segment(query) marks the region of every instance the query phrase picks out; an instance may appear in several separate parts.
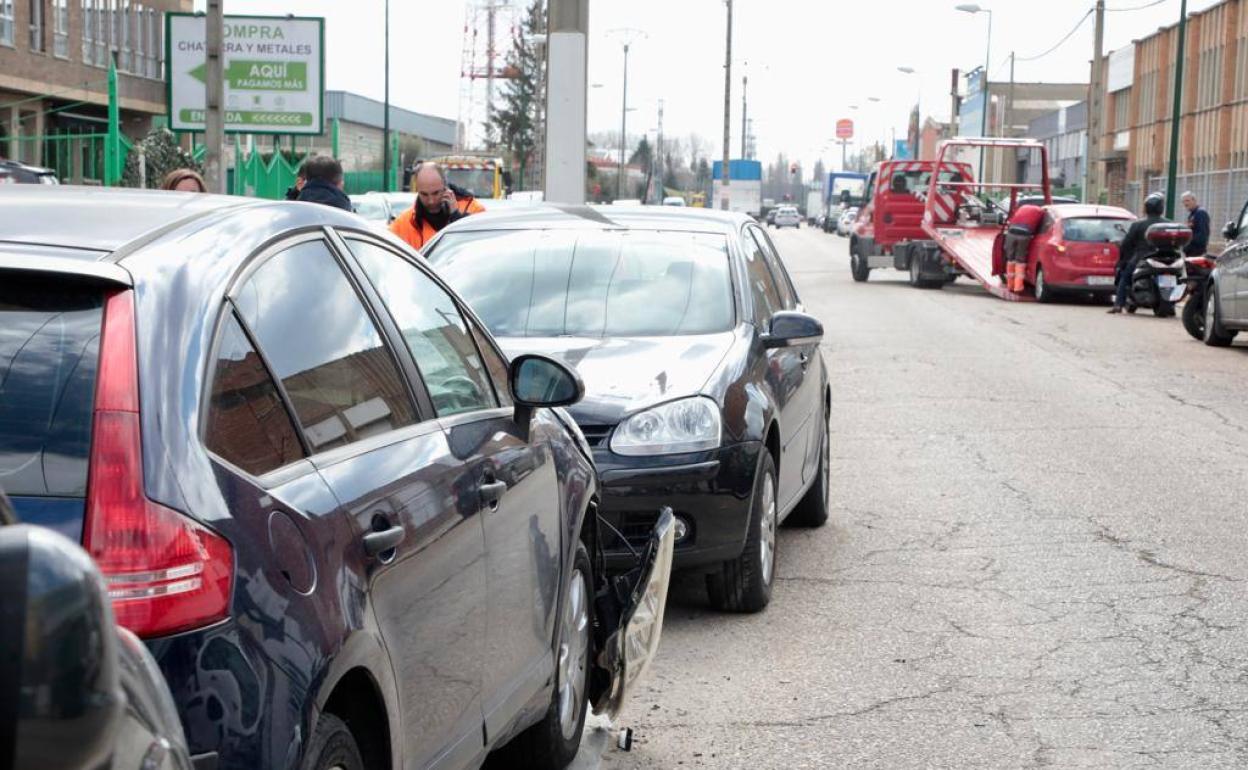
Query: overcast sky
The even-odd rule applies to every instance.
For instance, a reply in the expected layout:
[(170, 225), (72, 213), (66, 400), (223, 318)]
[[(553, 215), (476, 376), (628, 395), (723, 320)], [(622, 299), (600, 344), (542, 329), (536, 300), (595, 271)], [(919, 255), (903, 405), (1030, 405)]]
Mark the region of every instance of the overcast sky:
[[(749, 114), (754, 117), (760, 158), (770, 160), (782, 151), (810, 166), (818, 156), (833, 165), (839, 160), (840, 148), (828, 145), (838, 117), (855, 118), (859, 143), (886, 137), (892, 128), (903, 133), (908, 109), (920, 95), (924, 114), (947, 120), (950, 112), (950, 72), (955, 66), (965, 72), (985, 62), (988, 15), (955, 11), (956, 0), (734, 0), (732, 156), (740, 152), (741, 74), (749, 73)], [(590, 0), (590, 83), (589, 129), (618, 131), (621, 111), (622, 73), (621, 27), (645, 33), (632, 47), (629, 62), (629, 133), (657, 128), (657, 105), (663, 99), (665, 133), (685, 136), (695, 132), (710, 141), (714, 157), (722, 154), (724, 81), (725, 7), (723, 0)], [(455, 119), (458, 115), (463, 31), (468, 0), (391, 0), (391, 100), (398, 106)], [(1037, 62), (1021, 61), (1048, 49), (1064, 37), (1093, 5), (1093, 0), (989, 0), (980, 4), (993, 8), (991, 80), (1007, 79), (1009, 51), (1018, 52), (1017, 81), (1087, 82), (1093, 41), (1091, 17), (1060, 48)], [(383, 97), (383, 0), (225, 0), (225, 13), (323, 16), (326, 20), (327, 87)], [(1177, 20), (1181, 0), (1106, 0), (1109, 9), (1149, 7), (1106, 14), (1106, 51), (1115, 49)], [(1189, 12), (1204, 10), (1217, 0), (1189, 0)], [(898, 66), (914, 67), (916, 76), (899, 73)]]

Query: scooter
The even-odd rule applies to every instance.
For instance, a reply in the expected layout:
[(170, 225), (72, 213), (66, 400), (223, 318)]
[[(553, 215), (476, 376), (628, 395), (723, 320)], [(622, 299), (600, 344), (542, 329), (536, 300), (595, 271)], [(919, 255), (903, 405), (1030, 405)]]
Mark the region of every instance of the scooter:
[(1209, 278), (1216, 264), (1216, 258), (1208, 256), (1185, 257), (1186, 291), (1184, 297), (1185, 302), (1182, 317), (1183, 326), (1188, 333), (1197, 340), (1203, 341), (1206, 303), (1206, 293), (1209, 283)]
[(1158, 223), (1148, 228), (1145, 238), (1156, 251), (1139, 262), (1132, 277), (1131, 289), (1127, 297), (1127, 313), (1133, 313), (1140, 307), (1151, 309), (1156, 317), (1171, 317), (1175, 315), (1175, 303), (1181, 299), (1186, 289), (1184, 282), (1184, 263), (1182, 248), (1192, 239), (1192, 231), (1187, 226), (1177, 223)]

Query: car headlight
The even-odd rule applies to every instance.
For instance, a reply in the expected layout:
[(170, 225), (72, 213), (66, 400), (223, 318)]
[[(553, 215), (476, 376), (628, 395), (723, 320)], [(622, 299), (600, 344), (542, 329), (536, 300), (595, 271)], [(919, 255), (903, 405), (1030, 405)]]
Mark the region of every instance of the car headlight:
[(700, 451), (717, 448), (721, 440), (721, 417), (718, 405), (711, 399), (699, 396), (667, 403), (636, 414), (623, 421), (614, 431), (610, 443), (612, 451), (622, 455), (640, 455), (673, 454)]

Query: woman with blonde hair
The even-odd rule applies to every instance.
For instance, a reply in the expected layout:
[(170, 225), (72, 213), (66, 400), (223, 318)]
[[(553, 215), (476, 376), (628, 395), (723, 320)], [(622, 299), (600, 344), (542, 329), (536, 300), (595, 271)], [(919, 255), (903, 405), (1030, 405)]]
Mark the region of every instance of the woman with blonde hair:
[(167, 174), (160, 185), (160, 189), (164, 190), (207, 193), (206, 185), (201, 175), (192, 169), (186, 168), (180, 168), (172, 171)]

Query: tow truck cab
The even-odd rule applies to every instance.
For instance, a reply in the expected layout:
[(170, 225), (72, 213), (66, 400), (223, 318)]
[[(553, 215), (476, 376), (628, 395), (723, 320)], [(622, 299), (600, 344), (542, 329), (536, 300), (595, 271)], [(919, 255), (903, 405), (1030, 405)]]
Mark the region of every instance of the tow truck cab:
[[(875, 268), (909, 269), (907, 264), (895, 264), (894, 247), (900, 243), (927, 238), (922, 226), (926, 198), (935, 161), (898, 160), (878, 163), (866, 183), (869, 196), (852, 229), (850, 251), (854, 259), (855, 278), (859, 273), (859, 263), (865, 280), (865, 271)], [(946, 163), (941, 173), (941, 182), (955, 181), (955, 175), (970, 183), (974, 178), (971, 166), (965, 163)]]

